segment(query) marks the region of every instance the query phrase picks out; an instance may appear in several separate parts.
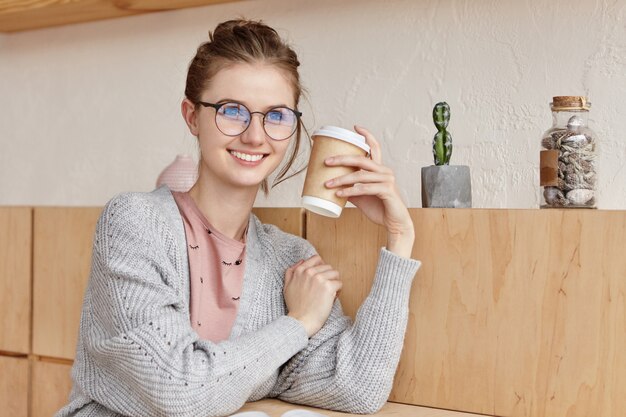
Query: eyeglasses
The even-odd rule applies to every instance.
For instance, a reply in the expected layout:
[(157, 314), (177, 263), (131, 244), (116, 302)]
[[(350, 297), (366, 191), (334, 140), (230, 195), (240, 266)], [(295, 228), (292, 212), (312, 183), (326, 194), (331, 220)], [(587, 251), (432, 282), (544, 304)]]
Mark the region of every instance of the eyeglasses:
[(250, 125), (252, 116), (255, 113), (263, 115), (263, 127), (266, 134), (272, 139), (278, 141), (287, 139), (293, 135), (297, 129), (301, 112), (282, 106), (275, 107), (270, 109), (265, 113), (257, 111), (251, 112), (245, 105), (236, 102), (212, 103), (199, 101), (198, 104), (207, 107), (211, 107), (216, 110), (215, 121), (217, 128), (224, 134), (228, 136), (237, 136), (243, 134)]

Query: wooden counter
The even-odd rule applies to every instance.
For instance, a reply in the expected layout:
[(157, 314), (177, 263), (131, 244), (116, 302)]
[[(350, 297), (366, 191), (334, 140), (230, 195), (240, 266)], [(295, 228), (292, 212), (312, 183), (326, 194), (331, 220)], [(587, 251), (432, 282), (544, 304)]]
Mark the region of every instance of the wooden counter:
[[(378, 413), (368, 415), (375, 417), (479, 417), (479, 415), (453, 411), (423, 407), (388, 402)], [(279, 417), (284, 413), (291, 410), (306, 410), (321, 414), (328, 417), (364, 416), (360, 414), (353, 414), (331, 411), (291, 404), (281, 401), (273, 400), (264, 400), (256, 402), (248, 403), (237, 412), (240, 413), (247, 411), (260, 411), (265, 413), (272, 417)]]
[[(379, 416), (463, 417), (441, 409), (507, 417), (624, 417), (626, 411), (626, 211), (572, 210), (410, 209), (417, 235), (412, 257), (423, 261), (412, 288), (407, 333), (390, 400)], [(73, 359), (84, 286), (88, 278), (93, 232), (100, 208), (0, 208), (0, 249), (0, 399), (10, 400), (13, 415), (23, 415), (30, 406), (31, 415), (49, 415), (66, 402), (70, 387), (69, 372)], [(384, 230), (368, 221), (355, 209), (346, 209), (339, 220), (328, 219), (293, 209), (254, 209), (261, 219), (308, 239), (327, 262), (340, 271), (344, 284), (340, 297), (346, 314), (353, 316), (370, 290), (380, 247), (386, 243)], [(294, 406), (274, 401), (247, 404), (245, 410), (266, 409), (277, 415)], [(26, 379), (14, 379), (28, 369)], [(23, 389), (26, 384), (30, 393), (28, 401)]]

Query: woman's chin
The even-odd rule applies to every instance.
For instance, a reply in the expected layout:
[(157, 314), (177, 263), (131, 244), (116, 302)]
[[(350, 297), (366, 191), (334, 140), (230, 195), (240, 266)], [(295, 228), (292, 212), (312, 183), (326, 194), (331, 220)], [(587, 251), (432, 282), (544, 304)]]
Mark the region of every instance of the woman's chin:
[(233, 186), (244, 189), (251, 189), (255, 188), (255, 189), (260, 187), (265, 177), (261, 178), (257, 177), (252, 178), (248, 178), (241, 176), (234, 179), (231, 183)]

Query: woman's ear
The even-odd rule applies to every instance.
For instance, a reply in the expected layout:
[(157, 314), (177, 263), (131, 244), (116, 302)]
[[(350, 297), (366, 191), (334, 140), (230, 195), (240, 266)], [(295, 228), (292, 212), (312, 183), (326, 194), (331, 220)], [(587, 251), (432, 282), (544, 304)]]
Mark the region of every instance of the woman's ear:
[(195, 105), (188, 98), (184, 98), (181, 104), (181, 112), (184, 119), (190, 131), (194, 136), (198, 137), (198, 129), (197, 110)]

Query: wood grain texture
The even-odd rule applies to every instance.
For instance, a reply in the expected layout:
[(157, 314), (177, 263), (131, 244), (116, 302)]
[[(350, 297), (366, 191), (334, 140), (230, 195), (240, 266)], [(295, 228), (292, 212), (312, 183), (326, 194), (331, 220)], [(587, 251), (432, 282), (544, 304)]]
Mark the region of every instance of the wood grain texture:
[[(423, 262), (412, 289), (410, 316), (403, 353), (390, 399), (394, 401), (501, 416), (522, 417), (578, 417), (589, 416), (620, 417), (626, 414), (626, 258), (623, 254), (626, 243), (626, 212), (589, 210), (512, 210), (410, 209), (417, 235), (413, 256)], [(372, 226), (354, 209), (347, 209), (338, 221), (307, 214), (308, 236), (323, 257), (341, 271), (344, 281), (341, 298), (347, 312), (352, 315), (369, 290), (375, 266), (371, 259), (385, 242), (379, 227)]]
[(24, 357), (20, 358), (16, 357), (0, 356), (0, 415), (4, 416), (19, 417), (28, 417), (28, 386), (29, 364), (28, 359)]
[(1, 207), (0, 212), (0, 351), (28, 354), (30, 350), (31, 292), (32, 226), (32, 209), (28, 207)]
[(254, 208), (253, 213), (264, 223), (272, 224), (277, 226), (282, 230), (288, 233), (303, 237), (304, 235), (304, 224), (305, 222), (303, 209), (297, 208)]
[(0, 32), (10, 32), (98, 20), (128, 16), (141, 13), (184, 8), (214, 4), (234, 0), (178, 0), (174, 1), (164, 0), (0, 0)]
[(176, 1), (168, 0), (112, 0), (116, 7), (120, 9), (138, 11), (156, 11), (169, 10), (202, 6), (235, 1), (237, 0), (174, 0)]
[(105, 0), (5, 0), (0, 3), (0, 32), (11, 32), (90, 21), (133, 15), (139, 13), (128, 10), (118, 9), (111, 1)]
[(306, 221), (307, 239), (311, 242), (325, 262), (335, 267), (340, 272), (344, 285), (340, 294), (340, 298), (344, 312), (354, 319), (357, 310), (369, 292), (377, 262), (378, 252), (385, 243), (386, 233), (384, 229), (372, 223), (365, 217), (361, 215), (359, 209), (345, 208), (338, 220), (306, 211)]
[(90, 271), (93, 238), (96, 224), (102, 208), (42, 208), (36, 207), (34, 213), (34, 240), (33, 309), (33, 352), (37, 355), (68, 359), (74, 359), (83, 297)]
[(71, 364), (50, 362), (49, 361), (33, 359), (31, 363), (32, 374), (32, 380), (31, 385), (32, 389), (31, 402), (31, 417), (37, 417), (52, 416), (62, 407), (67, 404), (72, 385), (71, 374)]
[[(280, 417), (284, 413), (291, 410), (306, 410), (318, 413), (328, 417), (336, 417), (363, 416), (359, 414), (353, 414), (338, 412), (292, 404), (273, 399), (268, 399), (255, 402), (247, 403), (237, 412), (254, 411), (261, 411), (267, 414), (271, 417)], [(460, 412), (437, 409), (408, 405), (393, 403), (389, 402), (377, 413), (367, 415), (375, 417), (479, 417), (475, 414), (471, 414)]]

